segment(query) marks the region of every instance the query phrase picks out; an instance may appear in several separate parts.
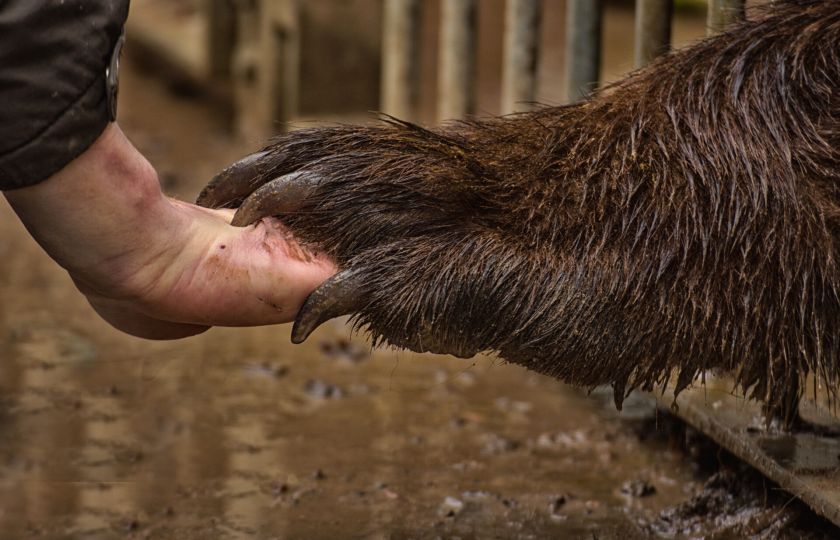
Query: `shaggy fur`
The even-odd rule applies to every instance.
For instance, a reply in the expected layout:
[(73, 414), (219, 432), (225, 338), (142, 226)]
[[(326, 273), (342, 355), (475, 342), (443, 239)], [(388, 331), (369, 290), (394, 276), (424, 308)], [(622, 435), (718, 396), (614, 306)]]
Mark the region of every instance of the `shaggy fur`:
[(713, 38), (666, 56), (581, 103), (512, 116), (452, 124), (430, 130), (392, 119), (377, 127), (335, 127), (297, 131), (273, 141), (250, 188), (298, 169), (323, 181), (297, 212), (280, 215), (298, 237), (330, 253), (342, 268), (356, 269), (364, 279), (355, 318), (380, 343), (467, 356), (485, 350), (541, 373), (587, 387), (612, 383), (618, 404), (629, 390), (664, 384), (674, 372), (680, 391), (707, 369), (730, 371), (745, 394), (790, 410), (785, 396), (799, 397), (806, 372), (815, 374), (830, 387), (836, 386), (840, 364), (840, 268), (840, 1), (787, 0)]

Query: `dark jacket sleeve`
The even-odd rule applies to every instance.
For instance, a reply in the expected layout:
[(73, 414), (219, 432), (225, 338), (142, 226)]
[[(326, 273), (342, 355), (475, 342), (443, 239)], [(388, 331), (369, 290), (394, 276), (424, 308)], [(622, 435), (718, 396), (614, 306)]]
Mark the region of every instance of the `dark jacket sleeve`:
[(0, 191), (29, 186), (45, 179), (62, 168), (89, 147), (102, 132), (111, 118), (106, 88), (106, 74), (128, 13), (129, 0), (0, 0)]

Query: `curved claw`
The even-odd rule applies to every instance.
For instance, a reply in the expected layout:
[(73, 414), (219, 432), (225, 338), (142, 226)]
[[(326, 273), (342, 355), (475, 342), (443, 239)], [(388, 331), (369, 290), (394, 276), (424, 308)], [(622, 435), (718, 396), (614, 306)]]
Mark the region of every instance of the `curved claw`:
[(363, 301), (364, 295), (362, 274), (357, 270), (343, 270), (323, 283), (307, 297), (295, 320), (292, 331), (291, 341), (296, 344), (302, 343), (319, 326), (325, 322), (336, 317), (356, 312), (364, 306)]
[(231, 224), (240, 227), (249, 225), (267, 216), (293, 212), (298, 209), (303, 201), (314, 193), (321, 181), (321, 177), (315, 174), (299, 171), (279, 177), (265, 184), (255, 191), (244, 201), (235, 214)]
[(209, 208), (219, 208), (246, 197), (254, 191), (255, 183), (260, 175), (259, 167), (261, 162), (270, 152), (262, 151), (250, 155), (234, 163), (215, 176), (205, 187), (199, 195), (196, 201), (197, 205)]

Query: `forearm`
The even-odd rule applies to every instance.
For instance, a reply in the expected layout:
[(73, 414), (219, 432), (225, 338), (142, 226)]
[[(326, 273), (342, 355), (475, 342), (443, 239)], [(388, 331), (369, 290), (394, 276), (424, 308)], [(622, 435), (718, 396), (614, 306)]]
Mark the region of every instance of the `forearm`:
[[(157, 240), (150, 232), (154, 228), (174, 229), (184, 225), (177, 223), (178, 216), (162, 193), (155, 173), (151, 166), (133, 147), (115, 124), (111, 124), (88, 150), (57, 173), (41, 183), (4, 193), (13, 208), (31, 234), (45, 250), (83, 286), (95, 289), (101, 285), (100, 275), (112, 275), (125, 266), (121, 258), (156, 255), (148, 251)], [(83, 257), (79, 256), (80, 243), (91, 248)], [(77, 238), (80, 242), (67, 242), (68, 238)], [(126, 281), (116, 276), (117, 283)]]

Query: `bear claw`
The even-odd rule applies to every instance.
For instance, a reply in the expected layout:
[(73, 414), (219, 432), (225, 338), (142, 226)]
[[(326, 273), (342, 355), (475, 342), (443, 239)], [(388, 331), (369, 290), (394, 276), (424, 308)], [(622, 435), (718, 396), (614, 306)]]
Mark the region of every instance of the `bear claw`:
[(355, 269), (348, 269), (340, 272), (323, 283), (307, 297), (296, 318), (293, 326), (291, 339), (294, 344), (301, 344), (318, 326), (331, 319), (357, 312), (362, 308), (363, 288), (363, 279), (360, 271)]
[(321, 182), (321, 177), (315, 174), (299, 171), (279, 177), (265, 184), (248, 196), (236, 212), (231, 224), (240, 227), (247, 226), (265, 217), (294, 212), (300, 207), (301, 203), (311, 195)]
[(197, 205), (209, 208), (221, 208), (238, 201), (252, 193), (259, 180), (259, 165), (270, 151), (262, 151), (250, 155), (232, 164), (213, 178), (202, 191), (196, 201)]

